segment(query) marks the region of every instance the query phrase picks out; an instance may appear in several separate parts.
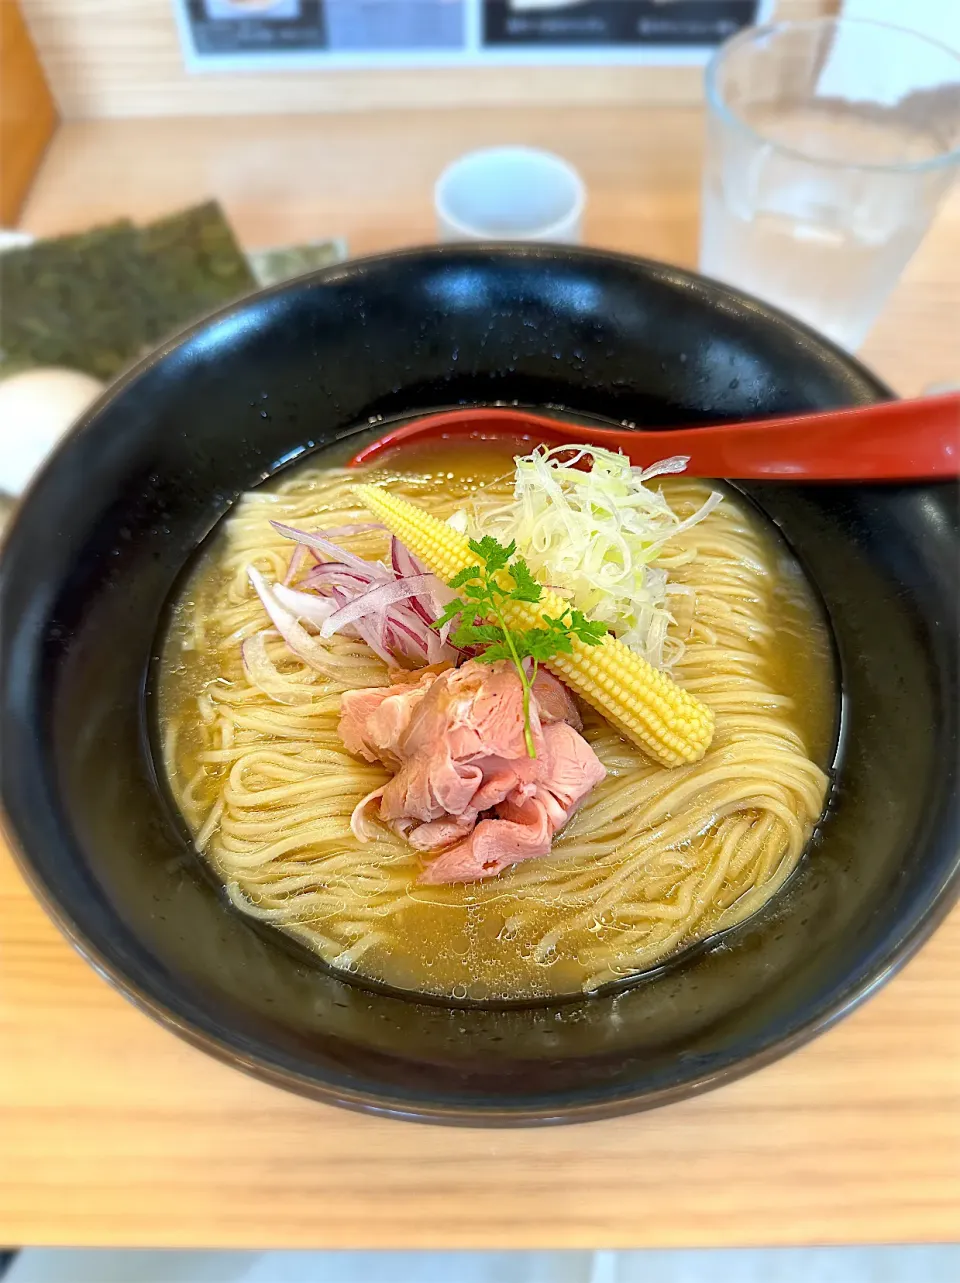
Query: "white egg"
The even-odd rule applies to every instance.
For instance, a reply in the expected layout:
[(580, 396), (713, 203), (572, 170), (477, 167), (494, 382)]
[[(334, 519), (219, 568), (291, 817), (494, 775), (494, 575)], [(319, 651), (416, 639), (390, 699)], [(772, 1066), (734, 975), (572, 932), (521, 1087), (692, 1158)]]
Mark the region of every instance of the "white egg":
[(37, 368), (13, 375), (0, 381), (0, 491), (18, 495), (62, 436), (103, 390), (103, 384), (86, 374), (65, 368)]

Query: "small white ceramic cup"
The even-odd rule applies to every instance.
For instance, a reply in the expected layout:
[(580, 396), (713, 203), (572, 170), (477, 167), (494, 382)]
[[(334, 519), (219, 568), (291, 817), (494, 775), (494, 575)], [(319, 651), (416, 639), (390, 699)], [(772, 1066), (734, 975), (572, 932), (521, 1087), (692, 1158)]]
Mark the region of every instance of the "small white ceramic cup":
[(484, 240), (515, 240), (578, 243), (581, 238), (581, 223), (586, 200), (585, 186), (576, 170), (563, 159), (551, 153), (523, 146), (504, 146), (469, 152), (446, 167), (435, 185), (434, 196), (438, 239), (442, 241)]

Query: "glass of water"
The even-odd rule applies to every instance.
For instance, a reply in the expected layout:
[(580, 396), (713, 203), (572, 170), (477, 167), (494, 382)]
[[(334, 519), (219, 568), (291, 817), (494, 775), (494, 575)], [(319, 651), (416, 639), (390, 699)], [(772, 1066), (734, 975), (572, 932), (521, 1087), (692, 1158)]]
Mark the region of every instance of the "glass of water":
[(840, 19), (774, 24), (745, 31), (719, 49), (707, 71), (708, 130), (701, 219), (700, 269), (797, 316), (850, 350), (860, 344), (927, 229), (939, 201), (960, 167), (960, 54), (918, 34), (881, 23)]

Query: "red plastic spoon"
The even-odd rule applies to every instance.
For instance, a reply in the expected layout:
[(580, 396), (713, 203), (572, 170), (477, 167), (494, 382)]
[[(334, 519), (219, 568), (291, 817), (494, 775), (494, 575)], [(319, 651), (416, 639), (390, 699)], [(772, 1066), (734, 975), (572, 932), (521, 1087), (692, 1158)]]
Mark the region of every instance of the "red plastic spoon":
[(869, 482), (943, 479), (960, 476), (960, 392), (922, 399), (885, 402), (852, 409), (695, 428), (634, 430), (572, 424), (519, 409), (476, 407), (433, 414), (394, 429), (356, 453), (349, 466), (369, 465), (395, 449), (437, 440), (455, 442), (503, 440), (531, 450), (534, 445), (594, 445), (621, 452), (642, 467), (673, 455), (689, 455), (688, 475), (736, 479)]

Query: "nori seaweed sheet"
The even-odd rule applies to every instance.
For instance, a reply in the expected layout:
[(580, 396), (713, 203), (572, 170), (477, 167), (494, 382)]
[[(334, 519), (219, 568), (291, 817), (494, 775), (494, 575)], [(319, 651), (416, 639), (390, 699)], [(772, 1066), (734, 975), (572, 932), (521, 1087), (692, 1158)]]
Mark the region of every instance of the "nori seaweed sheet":
[(147, 313), (148, 342), (153, 345), (184, 325), (257, 288), (258, 284), (218, 204), (210, 202), (149, 224), (141, 232), (141, 248), (145, 265), (142, 280), (145, 291), (149, 289), (151, 306)]
[(0, 254), (0, 376), (37, 365), (67, 366), (107, 380), (181, 327), (256, 288), (257, 283), (217, 203), (210, 202), (139, 228), (126, 219), (82, 234), (45, 240)]

